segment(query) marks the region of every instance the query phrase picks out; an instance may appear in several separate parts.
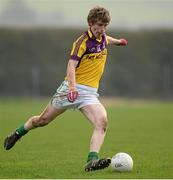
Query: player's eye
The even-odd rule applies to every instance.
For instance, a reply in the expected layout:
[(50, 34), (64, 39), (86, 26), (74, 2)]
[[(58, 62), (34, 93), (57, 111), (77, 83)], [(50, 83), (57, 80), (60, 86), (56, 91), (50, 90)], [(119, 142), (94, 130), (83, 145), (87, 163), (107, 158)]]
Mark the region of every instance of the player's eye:
[(101, 27), (102, 26), (107, 27), (108, 23), (98, 23), (97, 25)]

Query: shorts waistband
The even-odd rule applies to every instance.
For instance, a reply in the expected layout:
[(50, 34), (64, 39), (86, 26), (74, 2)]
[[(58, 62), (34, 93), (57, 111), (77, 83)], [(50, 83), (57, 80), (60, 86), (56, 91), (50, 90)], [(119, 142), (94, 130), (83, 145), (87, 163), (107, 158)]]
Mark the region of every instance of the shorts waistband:
[[(88, 86), (80, 84), (76, 84), (76, 87), (81, 89), (84, 90), (88, 90), (92, 92), (97, 92), (97, 88), (95, 88)], [(68, 86), (68, 81), (63, 81), (64, 84)]]

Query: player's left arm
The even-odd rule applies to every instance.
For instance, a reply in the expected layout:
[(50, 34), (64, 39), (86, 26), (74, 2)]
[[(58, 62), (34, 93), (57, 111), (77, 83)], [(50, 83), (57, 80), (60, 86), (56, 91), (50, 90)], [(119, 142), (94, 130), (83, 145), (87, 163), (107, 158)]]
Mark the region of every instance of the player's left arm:
[(108, 45), (112, 45), (125, 46), (129, 43), (128, 42), (127, 40), (122, 38), (123, 39), (117, 39), (110, 36), (106, 36)]

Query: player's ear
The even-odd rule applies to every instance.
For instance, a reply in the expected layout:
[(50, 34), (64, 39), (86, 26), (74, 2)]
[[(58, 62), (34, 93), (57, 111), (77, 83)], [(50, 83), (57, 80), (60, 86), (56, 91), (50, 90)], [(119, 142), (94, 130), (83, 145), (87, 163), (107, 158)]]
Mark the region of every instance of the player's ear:
[(90, 27), (91, 27), (97, 23), (95, 22), (90, 22), (88, 23)]
[(93, 24), (91, 23), (88, 24), (91, 28)]

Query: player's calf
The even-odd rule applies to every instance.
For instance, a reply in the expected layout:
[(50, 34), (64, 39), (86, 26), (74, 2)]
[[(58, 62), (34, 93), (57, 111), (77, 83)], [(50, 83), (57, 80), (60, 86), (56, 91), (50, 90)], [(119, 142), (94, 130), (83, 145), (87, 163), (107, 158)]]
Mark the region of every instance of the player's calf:
[(32, 120), (32, 124), (34, 128), (41, 127), (48, 125), (50, 121), (47, 117), (43, 116), (35, 116)]

